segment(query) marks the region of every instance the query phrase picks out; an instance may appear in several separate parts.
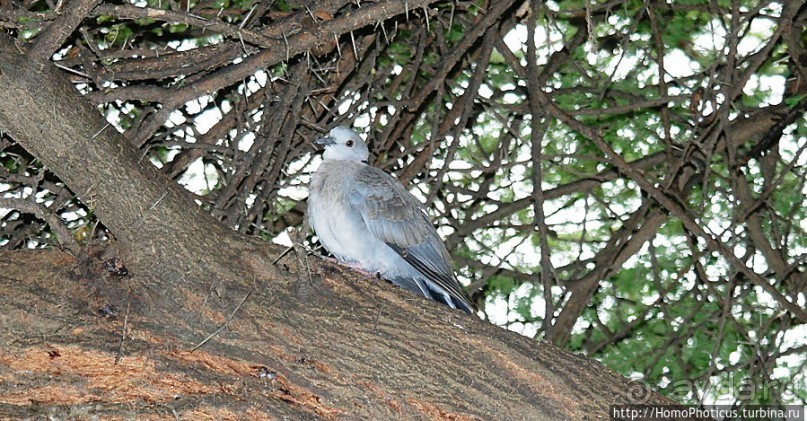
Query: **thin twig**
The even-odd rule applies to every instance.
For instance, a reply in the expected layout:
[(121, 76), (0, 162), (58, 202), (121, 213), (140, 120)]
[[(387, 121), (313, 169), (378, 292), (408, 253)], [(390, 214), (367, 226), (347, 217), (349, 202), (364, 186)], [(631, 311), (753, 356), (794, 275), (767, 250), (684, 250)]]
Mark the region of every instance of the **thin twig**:
[(114, 364), (117, 365), (122, 357), (124, 350), (124, 344), (126, 335), (126, 331), (128, 324), (128, 317), (130, 309), (130, 303), (127, 303), (127, 306), (124, 318), (124, 322), (121, 335), (118, 352), (117, 352)]
[(290, 246), (279, 255), (272, 263), (272, 265), (275, 265), (284, 257), (291, 251), (294, 249), (294, 246)]
[(92, 136), (91, 136), (90, 140), (95, 140), (105, 129), (111, 125), (110, 121), (109, 123), (108, 121), (107, 123)]
[(168, 192), (166, 192), (154, 203), (148, 208), (141, 219), (135, 227), (136, 228), (138, 228), (145, 220), (150, 212), (168, 195)]
[(194, 352), (205, 344), (211, 339), (217, 335), (226, 328), (233, 319), (238, 311), (240, 309), (251, 294), (254, 289), (255, 288), (251, 288), (244, 297), (225, 322), (215, 331), (209, 335), (193, 348), (189, 352)]
[(91, 76), (86, 73), (73, 69), (67, 66), (63, 65), (56, 61), (51, 63), (55, 66), (61, 69), (77, 75), (90, 80), (94, 80)]

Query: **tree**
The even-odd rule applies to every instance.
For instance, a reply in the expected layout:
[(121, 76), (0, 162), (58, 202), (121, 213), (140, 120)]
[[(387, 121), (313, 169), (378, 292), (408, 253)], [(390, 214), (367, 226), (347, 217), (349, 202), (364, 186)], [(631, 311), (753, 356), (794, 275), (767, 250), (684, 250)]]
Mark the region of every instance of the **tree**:
[[(81, 378), (93, 358), (148, 366), (177, 367), (178, 395), (202, 395), (171, 406), (184, 415), (215, 408), (329, 417), (350, 414), (372, 417), (419, 413), (426, 417), (477, 416), (581, 416), (616, 402), (661, 401), (656, 395), (629, 396), (636, 386), (549, 345), (532, 344), (374, 282), (339, 280), (332, 265), (320, 266), (299, 247), (287, 252), (256, 240), (295, 232), (303, 218), (306, 175), (316, 159), (309, 142), (324, 128), (346, 120), (365, 129), (376, 153), (374, 164), (393, 172), (429, 203), (471, 291), (491, 321), (594, 357), (683, 401), (716, 395), (702, 386), (732, 378), (752, 382), (758, 393), (733, 397), (743, 403), (798, 402), (798, 366), (787, 366), (786, 356), (804, 354), (804, 341), (785, 340), (804, 325), (804, 234), (804, 2), (718, 2), (708, 5), (655, 2), (329, 2), (306, 3), (201, 2), (112, 4), (75, 0), (64, 5), (37, 2), (3, 4), (0, 20), (13, 36), (0, 38), (0, 113), (3, 205), (2, 246), (8, 250), (59, 243), (76, 257), (70, 263), (55, 253), (3, 252), (4, 305), (15, 313), (8, 338), (16, 343), (2, 357), (11, 367), (25, 359), (49, 368), (49, 361), (67, 361), (62, 368)], [(127, 399), (147, 399), (165, 406), (170, 387), (157, 383), (153, 374), (146, 382), (163, 394), (130, 393)], [(240, 382), (244, 398), (271, 398), (266, 405), (223, 405)], [(102, 261), (115, 273), (123, 264), (132, 276), (102, 275)], [(53, 357), (30, 343), (52, 329), (45, 342)], [(168, 178), (195, 189), (195, 204)], [(197, 379), (180, 370), (196, 365), (207, 368)], [(233, 389), (210, 394), (213, 380)], [(190, 182), (201, 166), (205, 188)], [(126, 370), (112, 363), (115, 382)], [(63, 285), (69, 278), (81, 279), (72, 289)], [(122, 410), (107, 400), (102, 411)], [(268, 337), (266, 348), (248, 341)], [(76, 99), (70, 78), (85, 97)], [(567, 402), (587, 402), (569, 410)]]

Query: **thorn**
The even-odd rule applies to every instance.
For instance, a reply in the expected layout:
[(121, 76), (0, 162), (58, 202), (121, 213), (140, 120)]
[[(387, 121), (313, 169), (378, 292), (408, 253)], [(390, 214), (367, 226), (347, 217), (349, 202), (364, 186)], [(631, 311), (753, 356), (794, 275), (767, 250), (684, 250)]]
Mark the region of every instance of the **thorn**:
[(249, 11), (247, 15), (239, 26), (239, 29), (243, 29), (251, 17), (254, 11), (257, 6), (257, 2), (256, 4), (254, 4), (250, 11)]
[(350, 31), (351, 42), (353, 47), (354, 56), (355, 56), (357, 62), (357, 64), (360, 59), (358, 55), (358, 53), (356, 45), (353, 31)]
[(427, 32), (430, 32), (430, 27), (428, 10), (424, 5), (423, 9), (426, 22)]
[(283, 38), (286, 48), (286, 60), (287, 62), (290, 61), (290, 48), (287, 37), (285, 33), (286, 32), (282, 32)]
[(453, 26), (453, 23), (455, 11), (455, 5), (452, 1), (451, 8), (450, 17), (447, 34), (447, 36), (450, 32)]
[(88, 74), (71, 68), (58, 63), (59, 62), (53, 62), (53, 64), (57, 67), (61, 69), (80, 76), (90, 80), (94, 79)]
[(111, 123), (107, 122), (107, 124), (105, 125), (93, 135), (90, 139), (91, 140), (95, 140), (105, 129), (111, 125)]

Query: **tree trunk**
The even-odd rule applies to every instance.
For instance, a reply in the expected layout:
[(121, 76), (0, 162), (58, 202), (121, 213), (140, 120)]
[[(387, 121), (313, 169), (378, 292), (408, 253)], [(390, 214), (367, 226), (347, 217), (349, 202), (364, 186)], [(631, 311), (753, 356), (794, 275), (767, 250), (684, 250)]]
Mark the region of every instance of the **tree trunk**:
[[(207, 418), (517, 419), (608, 418), (608, 404), (672, 403), (595, 362), (529, 339), (342, 268), (295, 251), (282, 257), (282, 248), (232, 233), (195, 205), (176, 184), (162, 176), (101, 118), (51, 64), (30, 58), (8, 37), (0, 34), (0, 127), (57, 174), (115, 235), (115, 242), (70, 251), (21, 251), (0, 253), (0, 312), (3, 326), (0, 351), (0, 415), (7, 417), (124, 417), (138, 414), (190, 419)], [(112, 274), (103, 265), (116, 257), (128, 270), (128, 275)]]

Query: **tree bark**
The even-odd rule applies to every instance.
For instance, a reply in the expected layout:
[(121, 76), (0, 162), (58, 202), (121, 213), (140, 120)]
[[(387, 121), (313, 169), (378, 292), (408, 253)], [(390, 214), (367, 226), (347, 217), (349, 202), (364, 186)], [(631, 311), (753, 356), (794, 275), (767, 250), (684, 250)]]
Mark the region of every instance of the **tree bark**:
[[(0, 311), (3, 315), (0, 357), (0, 414), (13, 418), (47, 415), (89, 417), (156, 415), (186, 419), (211, 418), (374, 419), (590, 419), (608, 417), (608, 405), (627, 403), (671, 403), (638, 383), (631, 382), (590, 359), (570, 354), (547, 343), (534, 341), (437, 304), (410, 295), (387, 284), (361, 278), (329, 264), (319, 265), (308, 279), (289, 256), (289, 271), (275, 278), (263, 273), (234, 282), (251, 288), (240, 306), (224, 313), (205, 306), (204, 297), (193, 294), (186, 283), (177, 286), (197, 308), (191, 315), (171, 314), (180, 310), (154, 303), (153, 312), (144, 312), (137, 302), (148, 287), (162, 280), (136, 275), (120, 278), (103, 271), (98, 260), (80, 260), (56, 250), (41, 252), (19, 251), (0, 254)], [(178, 320), (209, 318), (226, 327), (197, 350), (203, 335), (181, 338), (174, 332), (186, 330)]]
[[(397, 289), (295, 251), (283, 257), (281, 248), (242, 236), (227, 229), (194, 204), (183, 190), (160, 174), (125, 141), (51, 64), (29, 57), (6, 35), (0, 37), (0, 127), (57, 174), (114, 234), (116, 241), (72, 251), (21, 251), (0, 253), (0, 311), (3, 328), (0, 350), (0, 415), (11, 417), (118, 417), (144, 414), (178, 418), (411, 419), (575, 419), (608, 417), (608, 405), (634, 403), (671, 403), (640, 384), (629, 381), (596, 362), (507, 331)], [(121, 277), (105, 270), (104, 262), (118, 257), (130, 274)]]

